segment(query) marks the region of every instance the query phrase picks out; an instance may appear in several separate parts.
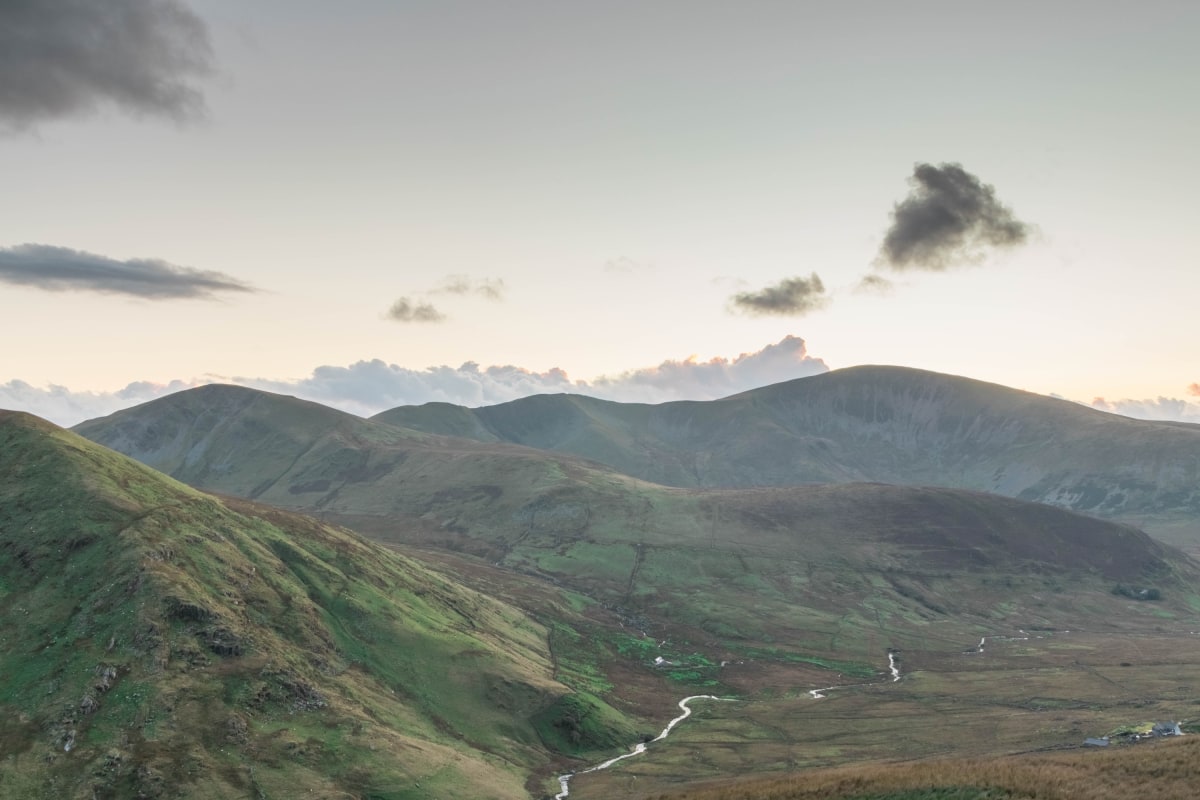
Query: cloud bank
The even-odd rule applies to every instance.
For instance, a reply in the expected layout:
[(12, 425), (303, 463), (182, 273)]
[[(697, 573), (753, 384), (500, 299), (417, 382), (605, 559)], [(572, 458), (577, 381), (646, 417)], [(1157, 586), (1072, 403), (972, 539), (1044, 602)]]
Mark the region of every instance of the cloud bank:
[(878, 263), (896, 270), (910, 269), (936, 271), (979, 262), (989, 249), (1014, 247), (1027, 241), (1031, 231), (1030, 226), (1016, 218), (1011, 210), (997, 200), (994, 189), (955, 163), (937, 165), (918, 163), (909, 181), (912, 188), (909, 195), (893, 208), (891, 227), (887, 230), (879, 255)]
[(39, 389), (19, 379), (0, 384), (0, 408), (25, 411), (64, 426), (73, 425), (88, 419), (102, 416), (179, 391), (195, 387), (212, 381), (173, 381), (168, 384), (155, 384), (147, 382), (132, 382), (123, 389), (113, 392), (73, 391), (58, 384)]
[(52, 291), (84, 291), (125, 295), (154, 300), (181, 299), (212, 299), (217, 292), (254, 292), (255, 288), (223, 273), (177, 266), (158, 259), (134, 259), (122, 261), (87, 252), (42, 244), (25, 244), (0, 249), (0, 282)]
[(1093, 408), (1134, 418), (1155, 421), (1174, 421), (1200, 424), (1200, 403), (1176, 398), (1160, 397), (1152, 399), (1125, 399), (1110, 401), (1102, 397), (1095, 398), (1090, 404)]
[(758, 316), (772, 315), (785, 316), (800, 316), (826, 306), (829, 301), (822, 281), (814, 271), (808, 278), (798, 277), (786, 278), (775, 285), (766, 287), (760, 291), (738, 293), (731, 298), (730, 302), (733, 309), (748, 314)]
[(203, 94), (194, 82), (212, 73), (212, 52), (205, 23), (181, 2), (173, 0), (6, 0), (0, 3), (0, 129), (24, 130), (44, 121), (86, 114), (107, 103), (138, 115), (157, 115), (183, 121), (201, 116), (205, 107)]
[(588, 380), (573, 380), (561, 368), (538, 372), (511, 365), (482, 367), (471, 361), (458, 367), (438, 366), (416, 370), (374, 359), (343, 366), (319, 366), (306, 378), (291, 380), (243, 377), (221, 378), (211, 376), (163, 385), (144, 382), (132, 383), (118, 392), (75, 392), (57, 385), (42, 389), (17, 380), (0, 385), (0, 408), (25, 410), (62, 425), (70, 425), (205, 383), (224, 382), (293, 395), (365, 416), (398, 406), (440, 401), (472, 406), (493, 404), (541, 393), (573, 392), (626, 402), (660, 402), (685, 399), (699, 400), (714, 399), (772, 383), (829, 371), (823, 360), (810, 356), (802, 338), (789, 336), (758, 351), (727, 358), (667, 360), (657, 365)]
[(823, 360), (809, 355), (805, 341), (799, 337), (789, 335), (779, 342), (752, 353), (744, 353), (731, 359), (717, 357), (704, 362), (692, 357), (679, 361), (667, 360), (654, 367), (631, 370), (618, 375), (597, 378), (578, 392), (616, 401), (657, 403), (678, 400), (707, 400), (716, 399), (770, 384), (826, 372), (830, 369)]

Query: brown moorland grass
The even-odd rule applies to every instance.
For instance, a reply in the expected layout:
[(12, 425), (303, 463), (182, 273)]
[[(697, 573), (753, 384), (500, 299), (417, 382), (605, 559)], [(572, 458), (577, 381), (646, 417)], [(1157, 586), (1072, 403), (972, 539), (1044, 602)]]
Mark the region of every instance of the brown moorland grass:
[(1200, 794), (1200, 737), (1187, 737), (1094, 751), (1079, 750), (988, 759), (942, 759), (908, 763), (844, 767), (792, 773), (787, 776), (716, 783), (646, 796), (661, 800), (877, 800), (932, 800), (943, 797), (997, 797), (1009, 800), (1126, 800), (1132, 797), (1152, 797), (1156, 800), (1192, 800)]

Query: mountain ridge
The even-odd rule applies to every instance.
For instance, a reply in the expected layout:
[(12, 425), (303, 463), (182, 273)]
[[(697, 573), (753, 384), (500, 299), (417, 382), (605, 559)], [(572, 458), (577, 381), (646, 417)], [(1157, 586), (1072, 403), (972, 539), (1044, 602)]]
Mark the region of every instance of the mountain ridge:
[[(1200, 513), (1200, 426), (1136, 420), (996, 384), (903, 367), (865, 366), (844, 369), (751, 390), (713, 401), (682, 401), (655, 405), (614, 403), (578, 395), (543, 395), (480, 408), (455, 410), (456, 435), (482, 430), (489, 438), (571, 454), (601, 462), (634, 477), (674, 486), (750, 486), (865, 481), (969, 488), (1115, 517), (1152, 513)], [(441, 422), (452, 413), (442, 407), (435, 416), (423, 406), (406, 406), (377, 414), (373, 420), (430, 433), (442, 433)], [(478, 423), (472, 428), (462, 417), (469, 412)]]

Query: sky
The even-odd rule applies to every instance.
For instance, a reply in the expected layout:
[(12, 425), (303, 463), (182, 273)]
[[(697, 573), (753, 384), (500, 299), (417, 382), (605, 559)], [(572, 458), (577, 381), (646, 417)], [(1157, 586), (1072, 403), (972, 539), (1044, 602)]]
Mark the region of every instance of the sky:
[(0, 401), (67, 425), (203, 382), (231, 382), (302, 396), (362, 414), (434, 399), (479, 406), (544, 391), (576, 391), (621, 400), (709, 399), (769, 383), (861, 364), (897, 364), (987, 380), (1142, 417), (1200, 421), (1200, 343), (1193, 311), (1200, 293), (1200, 103), (1200, 3), (1163, 1), (1094, 3), (573, 1), (258, 0), (21, 0), (0, 4)]

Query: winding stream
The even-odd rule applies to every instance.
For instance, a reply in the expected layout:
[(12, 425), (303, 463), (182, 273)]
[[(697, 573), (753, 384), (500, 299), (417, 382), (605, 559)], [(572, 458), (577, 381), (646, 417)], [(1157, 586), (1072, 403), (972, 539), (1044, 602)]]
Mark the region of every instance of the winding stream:
[[(565, 800), (569, 794), (569, 782), (573, 776), (604, 770), (623, 760), (642, 754), (647, 750), (648, 745), (665, 739), (677, 725), (690, 716), (692, 712), (690, 703), (695, 700), (732, 701), (737, 698), (724, 698), (712, 695), (694, 695), (681, 699), (678, 704), (683, 713), (671, 720), (658, 736), (648, 742), (639, 742), (627, 753), (615, 757), (595, 766), (575, 772), (559, 775), (558, 779), (561, 791), (555, 795), (555, 800)], [(808, 691), (814, 700), (826, 697), (824, 693), (833, 690), (873, 685), (871, 683), (861, 683), (826, 687)], [(900, 681), (901, 677), (898, 660), (895, 651), (888, 650), (888, 664), (892, 682)]]
[(731, 701), (735, 698), (723, 698), (712, 695), (693, 695), (680, 700), (678, 704), (683, 713), (670, 721), (660, 734), (649, 742), (640, 742), (629, 752), (611, 759), (600, 764), (578, 772), (563, 774), (558, 777), (561, 791), (555, 796), (555, 800), (563, 800), (569, 795), (569, 780), (577, 774), (584, 774), (609, 768), (618, 762), (641, 754), (645, 752), (649, 744), (665, 739), (677, 725), (691, 715), (692, 711), (689, 704), (694, 700)]

